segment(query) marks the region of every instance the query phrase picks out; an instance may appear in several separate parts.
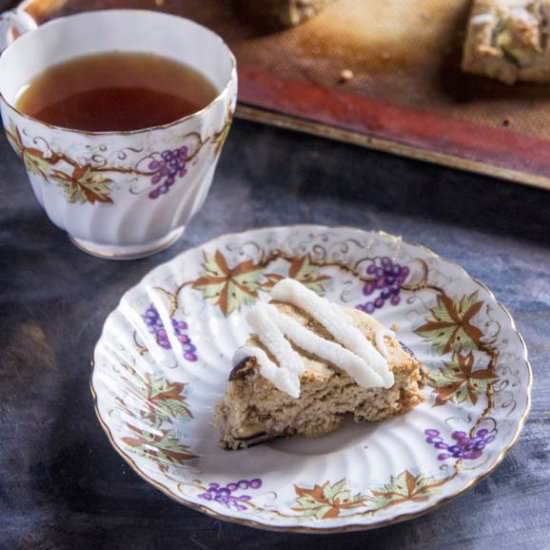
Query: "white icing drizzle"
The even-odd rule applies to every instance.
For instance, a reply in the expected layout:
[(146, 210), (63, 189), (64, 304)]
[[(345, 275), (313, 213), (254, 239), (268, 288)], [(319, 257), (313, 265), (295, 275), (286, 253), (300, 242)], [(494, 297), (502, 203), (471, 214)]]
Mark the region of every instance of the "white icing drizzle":
[(537, 23), (536, 17), (532, 14), (524, 7), (518, 6), (514, 6), (516, 7), (511, 7), (509, 13), (512, 18), (523, 22), (528, 24), (531, 23)]
[(261, 348), (254, 346), (242, 346), (236, 350), (233, 359), (234, 364), (238, 364), (243, 360), (253, 356), (256, 359), (260, 372), (264, 377), (272, 382), (279, 390), (288, 394), (297, 400), (300, 396), (300, 380), (298, 374), (285, 368), (281, 368), (275, 364)]
[(261, 347), (250, 345), (243, 346), (236, 351), (233, 360), (235, 364), (248, 357), (254, 357), (259, 367), (260, 373), (280, 390), (295, 398), (300, 397), (300, 376), (305, 368), (302, 358), (291, 346), (290, 341), (301, 349), (326, 361), (345, 372), (362, 387), (391, 387), (395, 379), (387, 361), (389, 352), (384, 340), (386, 336), (395, 337), (394, 333), (381, 325), (376, 326), (375, 335), (376, 350), (362, 332), (353, 325), (353, 315), (343, 307), (324, 300), (295, 280), (286, 279), (275, 285), (272, 295), (276, 300), (290, 303), (306, 311), (310, 316), (323, 325), (336, 341), (323, 338), (289, 315), (282, 313), (275, 305), (258, 302), (248, 315), (247, 319), (257, 338), (278, 363), (273, 361)]
[(292, 347), (279, 328), (271, 317), (271, 310), (267, 304), (260, 302), (248, 313), (247, 321), (261, 342), (278, 361), (280, 368), (289, 370), (299, 376), (304, 371), (304, 365), (300, 356)]
[(352, 325), (348, 315), (340, 308), (318, 296), (317, 294), (295, 280), (286, 278), (280, 281), (273, 287), (271, 295), (274, 300), (290, 303), (302, 309), (321, 324), (333, 337), (340, 344), (357, 355), (378, 373), (384, 382), (384, 387), (391, 387), (394, 382), (394, 376), (385, 358), (370, 342), (359, 329)]
[(335, 342), (322, 338), (293, 318), (280, 312), (274, 305), (268, 305), (270, 317), (285, 336), (303, 350), (329, 362), (344, 371), (361, 386), (368, 388), (385, 386), (382, 378), (360, 357)]
[(395, 333), (389, 329), (383, 328), (378, 328), (375, 333), (375, 341), (377, 349), (387, 358), (389, 357), (389, 352), (385, 342), (385, 337), (395, 337)]
[(492, 23), (496, 21), (496, 18), (494, 14), (490, 13), (484, 13), (474, 16), (470, 21), (472, 25), (479, 25), (488, 24)]

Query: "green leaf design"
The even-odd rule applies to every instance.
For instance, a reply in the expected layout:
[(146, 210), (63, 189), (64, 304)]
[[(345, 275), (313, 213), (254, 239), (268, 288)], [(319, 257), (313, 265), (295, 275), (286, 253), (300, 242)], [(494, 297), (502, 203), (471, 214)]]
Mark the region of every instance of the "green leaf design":
[(160, 466), (168, 464), (180, 464), (194, 457), (187, 446), (178, 440), (172, 428), (173, 423), (177, 419), (193, 417), (191, 411), (186, 402), (185, 391), (186, 384), (168, 381), (161, 371), (141, 375), (133, 366), (127, 363), (120, 363), (128, 375), (122, 377), (127, 386), (131, 389), (131, 396), (132, 402), (139, 401), (139, 407), (129, 406), (122, 397), (117, 397), (117, 402), (127, 415), (136, 419), (135, 424), (131, 421), (125, 423), (131, 434), (120, 439), (135, 453), (145, 457), (151, 458), (158, 462)]
[(316, 265), (312, 264), (309, 255), (301, 258), (295, 258), (293, 259), (289, 269), (289, 277), (297, 280), (318, 294), (323, 295), (325, 291), (324, 284), (331, 279), (330, 277), (325, 275), (321, 275), (319, 267)]
[[(423, 475), (413, 475), (406, 469), (398, 475), (390, 477), (390, 481), (378, 490), (374, 490), (367, 496), (359, 493), (352, 496), (345, 479), (333, 484), (326, 482), (322, 485), (317, 484), (311, 489), (295, 486), (296, 504), (292, 509), (304, 516), (324, 519), (342, 517), (347, 510), (359, 509), (359, 515), (368, 514), (392, 506), (407, 502), (420, 502), (426, 500), (443, 485), (447, 482), (449, 478), (436, 479), (432, 477)], [(358, 512), (352, 512), (352, 516)]]
[(93, 204), (97, 202), (104, 203), (113, 203), (110, 195), (112, 180), (102, 173), (95, 170), (89, 165), (82, 166), (75, 165), (71, 174), (65, 172), (60, 170), (53, 170), (51, 174), (51, 179), (55, 181), (58, 185), (62, 187), (69, 203), (78, 203), (82, 204), (89, 203)]
[(365, 499), (364, 495), (358, 494), (352, 497), (347, 485), (346, 479), (343, 479), (331, 485), (329, 482), (325, 482), (322, 486), (317, 484), (311, 489), (295, 486), (295, 492), (297, 496), (295, 505), (292, 510), (299, 512), (303, 515), (309, 517), (314, 517), (318, 519), (325, 519), (339, 517), (342, 511), (363, 506)]
[(239, 263), (234, 268), (229, 267), (223, 255), (218, 249), (213, 257), (204, 253), (203, 268), (205, 273), (193, 282), (192, 287), (202, 292), (204, 298), (220, 308), (221, 312), (227, 317), (240, 308), (244, 304), (253, 304), (257, 298), (261, 279), (264, 268), (249, 260)]
[(171, 383), (166, 380), (162, 374), (156, 374), (152, 376), (148, 373), (145, 375), (146, 385), (146, 399), (153, 413), (161, 422), (169, 420), (173, 417), (187, 417), (192, 418), (192, 414), (186, 403), (184, 396), (185, 383)]
[(447, 363), (440, 369), (430, 372), (429, 377), (430, 385), (436, 390), (436, 397), (435, 406), (442, 405), (449, 401), (460, 403), (476, 404), (480, 395), (486, 394), (491, 384), (495, 382), (497, 378), (491, 369), (474, 369), (474, 356), (471, 351), (469, 354), (465, 355), (458, 353), (453, 354), (452, 362)]
[(25, 166), (28, 171), (43, 178), (47, 182), (50, 168), (52, 163), (51, 159), (47, 159), (44, 157), (42, 152), (37, 149), (31, 148), (25, 148), (22, 152), (22, 158)]
[(21, 135), (18, 128), (14, 122), (11, 119), (10, 122), (6, 129), (6, 133), (8, 140), (18, 155), (21, 155), (24, 148), (22, 141)]
[(472, 324), (472, 319), (479, 313), (484, 303), (478, 299), (478, 292), (474, 293), (468, 296), (463, 296), (459, 301), (453, 300), (444, 294), (440, 294), (437, 299), (437, 305), (431, 311), (431, 315), (424, 324), (416, 329), (416, 333), (429, 340), (436, 350), (441, 354), (457, 351), (477, 349), (480, 347), (482, 334), (480, 330)]
[[(330, 280), (329, 276), (321, 274), (319, 266), (313, 264), (309, 255), (301, 257), (296, 257), (292, 258), (287, 276), (297, 280), (315, 292), (320, 295), (324, 295), (325, 291), (325, 286)], [(267, 290), (271, 289), (278, 281), (284, 279), (283, 275), (276, 273), (269, 273), (265, 275), (266, 280), (263, 284), (263, 288)]]
[(26, 147), (23, 143), (21, 134), (18, 127), (10, 120), (10, 125), (6, 131), (7, 137), (17, 154), (21, 156), (25, 166), (29, 172), (39, 176), (47, 181), (50, 166), (59, 159), (56, 157), (47, 158), (43, 152), (38, 149), (31, 147)]
[(418, 502), (426, 500), (442, 485), (446, 482), (446, 479), (438, 480), (432, 477), (421, 475), (415, 476), (406, 470), (396, 476), (392, 476), (389, 483), (377, 490), (373, 490), (367, 498), (371, 505), (373, 510), (378, 510), (406, 502), (410, 501), (414, 502)]
[(195, 456), (189, 451), (189, 447), (179, 442), (174, 433), (168, 430), (153, 433), (139, 429), (129, 424), (127, 425), (134, 433), (134, 435), (120, 438), (127, 446), (129, 450), (141, 456), (152, 459), (161, 464), (183, 465), (185, 461), (189, 460)]
[(346, 480), (342, 478), (342, 480), (338, 482), (331, 486), (329, 485), (326, 486), (324, 492), (326, 499), (330, 502), (335, 502), (337, 499), (341, 502), (348, 501), (350, 498), (350, 492), (347, 488)]

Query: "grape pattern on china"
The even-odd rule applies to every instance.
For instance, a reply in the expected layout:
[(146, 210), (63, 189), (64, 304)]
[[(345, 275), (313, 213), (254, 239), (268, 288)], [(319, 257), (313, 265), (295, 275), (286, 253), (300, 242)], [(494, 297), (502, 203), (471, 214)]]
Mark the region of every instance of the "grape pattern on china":
[(363, 294), (371, 298), (366, 303), (358, 305), (356, 308), (371, 315), (377, 309), (382, 308), (388, 301), (395, 306), (399, 304), (401, 299), (400, 294), (401, 288), (409, 275), (410, 271), (407, 266), (403, 266), (393, 261), (388, 257), (376, 258), (367, 268), (366, 273), (370, 277), (363, 287)]
[(175, 182), (177, 177), (181, 178), (187, 173), (186, 166), (188, 158), (188, 149), (186, 145), (176, 149), (163, 151), (160, 155), (160, 159), (155, 159), (150, 162), (148, 166), (149, 170), (153, 171), (150, 184), (156, 187), (148, 193), (151, 199), (156, 199), (163, 194), (166, 194)]
[[(142, 316), (147, 326), (150, 333), (154, 335), (157, 342), (163, 349), (172, 349), (166, 329), (155, 306), (151, 304)], [(172, 327), (176, 336), (182, 347), (184, 352), (183, 356), (188, 361), (193, 362), (197, 361), (196, 347), (193, 343), (189, 335), (185, 332), (189, 328), (186, 322), (171, 318)]]
[(444, 451), (437, 455), (438, 460), (443, 461), (450, 458), (463, 459), (477, 459), (482, 455), (483, 449), (495, 439), (495, 436), (490, 434), (489, 430), (485, 429), (478, 430), (473, 437), (469, 437), (467, 433), (462, 431), (456, 431), (452, 432), (451, 437), (455, 442), (449, 443), (444, 442), (438, 430), (434, 429), (425, 429), (426, 443), (433, 445), (436, 449)]
[(233, 508), (240, 511), (246, 510), (246, 502), (251, 500), (250, 496), (245, 494), (236, 496), (234, 493), (240, 490), (257, 489), (262, 486), (262, 481), (256, 478), (251, 480), (240, 480), (236, 482), (229, 483), (223, 487), (217, 483), (210, 483), (206, 492), (199, 494), (199, 498), (210, 501), (214, 501), (224, 505), (229, 508)]

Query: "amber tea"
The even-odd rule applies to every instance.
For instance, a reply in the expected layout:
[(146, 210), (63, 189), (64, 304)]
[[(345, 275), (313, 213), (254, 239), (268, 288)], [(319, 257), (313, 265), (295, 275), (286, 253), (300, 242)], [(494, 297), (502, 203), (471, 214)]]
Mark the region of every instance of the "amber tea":
[(204, 76), (192, 68), (168, 58), (151, 54), (113, 52), (79, 57), (49, 68), (37, 76), (22, 89), (16, 103), (18, 110), (43, 122), (62, 127), (86, 131), (130, 131), (169, 123), (200, 110), (213, 100), (218, 92), (212, 83)]

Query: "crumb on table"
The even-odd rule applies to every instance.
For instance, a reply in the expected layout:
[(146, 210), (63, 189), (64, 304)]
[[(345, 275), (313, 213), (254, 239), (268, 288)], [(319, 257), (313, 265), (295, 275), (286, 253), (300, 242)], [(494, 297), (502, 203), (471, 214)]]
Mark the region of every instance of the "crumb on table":
[(343, 69), (340, 74), (340, 79), (339, 77), (340, 82), (344, 83), (349, 81), (353, 79), (354, 77), (354, 72), (349, 69)]

